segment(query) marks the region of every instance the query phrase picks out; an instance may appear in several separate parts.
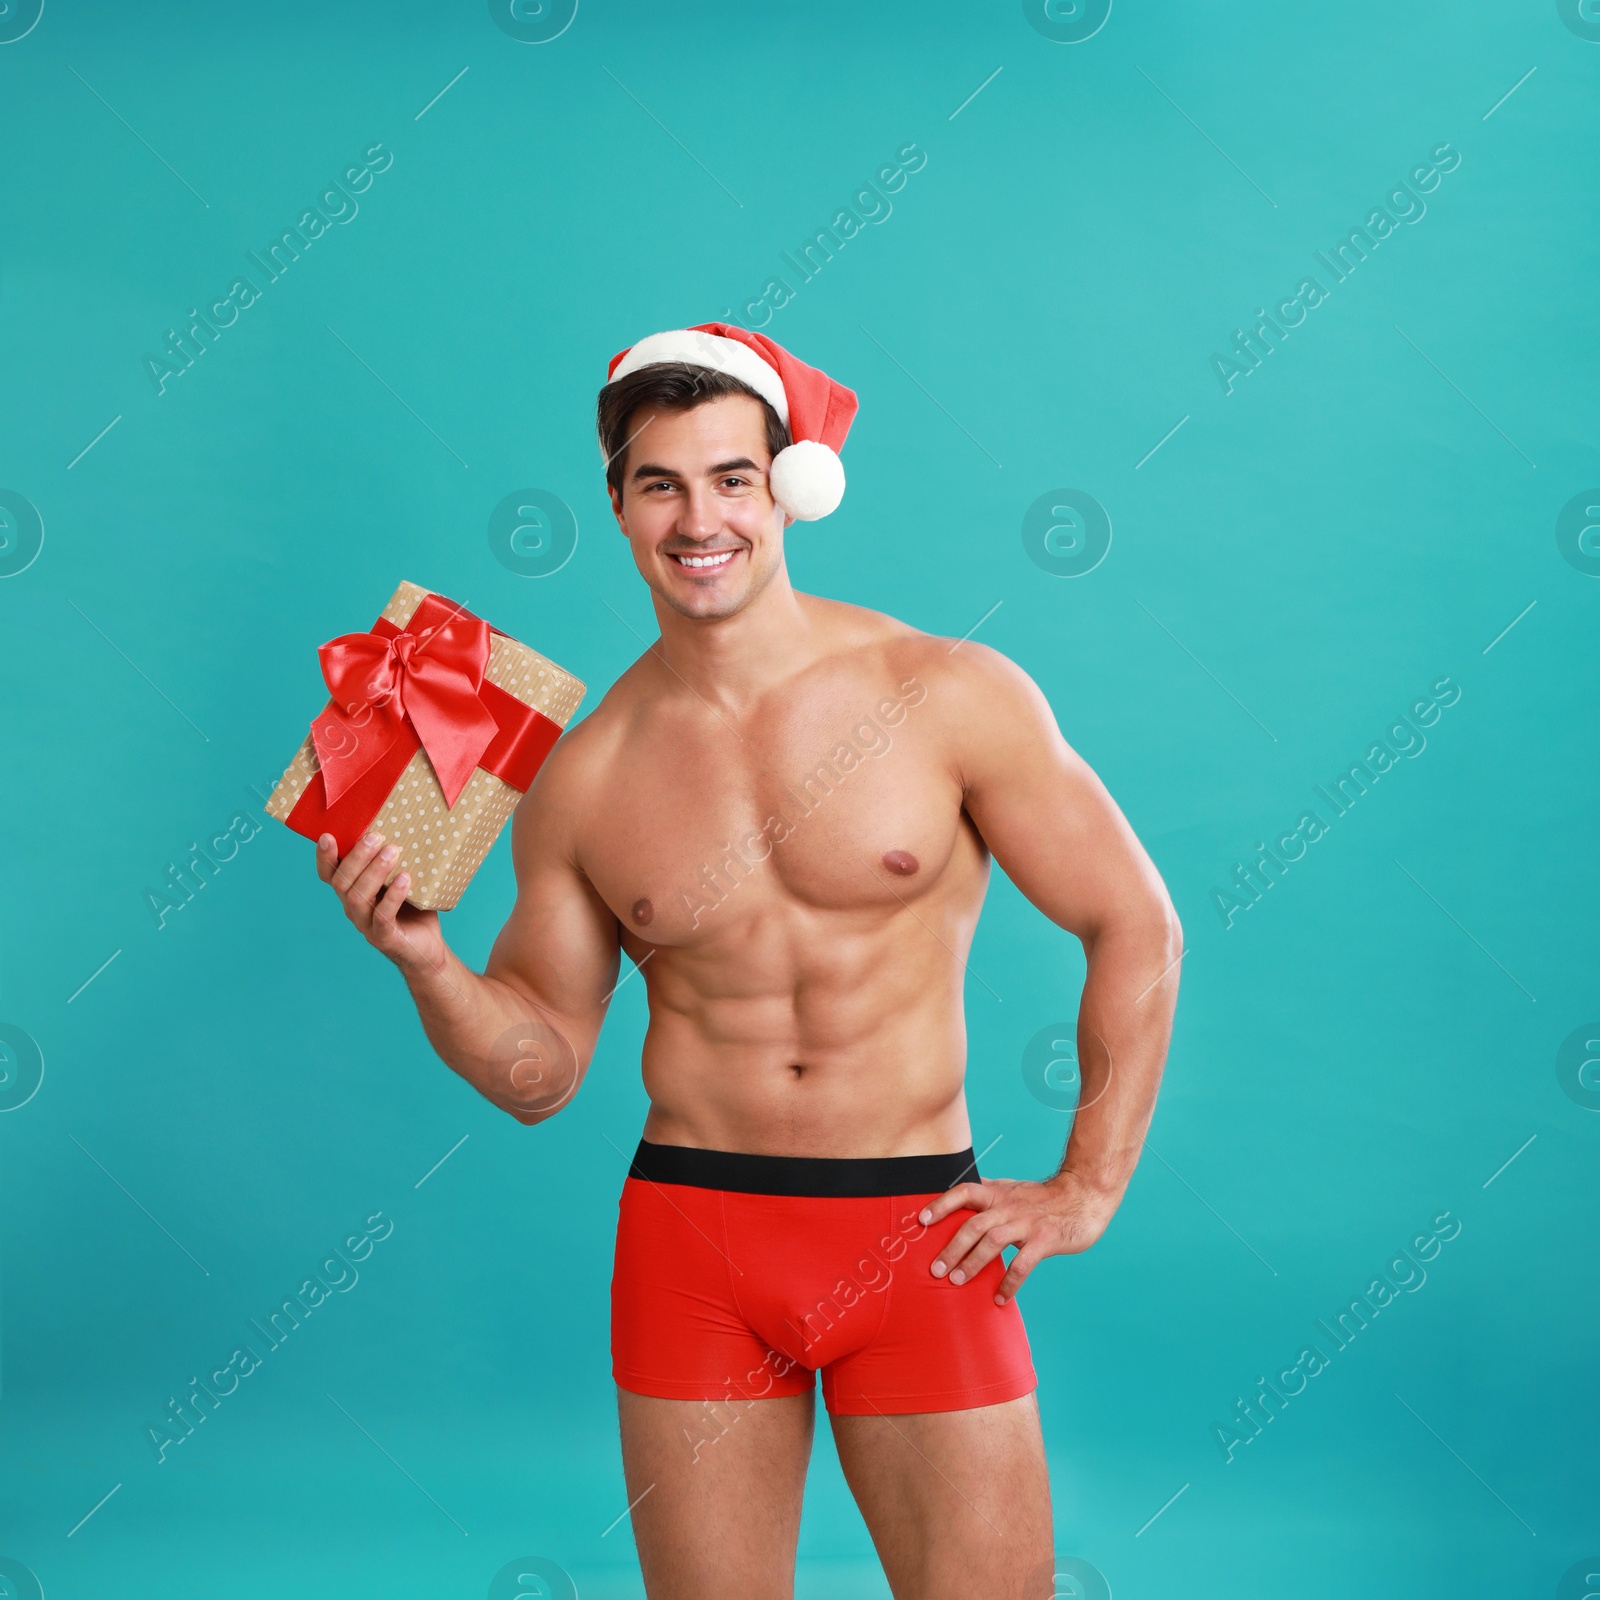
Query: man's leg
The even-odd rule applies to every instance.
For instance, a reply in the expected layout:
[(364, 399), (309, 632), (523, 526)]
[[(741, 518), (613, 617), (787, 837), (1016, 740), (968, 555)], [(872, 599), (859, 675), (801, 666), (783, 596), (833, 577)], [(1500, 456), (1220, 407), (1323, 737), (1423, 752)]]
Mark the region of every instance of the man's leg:
[(681, 1401), (649, 1397), (618, 1389), (624, 1470), (635, 1538), (649, 1600), (790, 1600), (805, 1476), (812, 1443), (814, 1392), (761, 1400)]
[(1012, 1600), (1038, 1568), (1052, 1560), (1052, 1522), (1047, 1470), (1035, 1396), (1031, 1394), (1012, 1401), (969, 1410), (904, 1415), (836, 1416), (831, 1419), (841, 1464), (873, 1539), (896, 1600), (967, 1600), (976, 1595)]

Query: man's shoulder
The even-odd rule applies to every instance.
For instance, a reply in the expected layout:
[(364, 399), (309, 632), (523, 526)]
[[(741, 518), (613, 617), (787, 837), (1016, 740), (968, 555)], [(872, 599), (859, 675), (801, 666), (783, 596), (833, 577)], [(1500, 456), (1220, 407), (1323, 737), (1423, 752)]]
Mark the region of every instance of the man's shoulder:
[(591, 809), (593, 798), (625, 744), (626, 727), (636, 698), (632, 667), (607, 689), (599, 701), (580, 719), (569, 724), (552, 746), (518, 808), (518, 816), (528, 818), (526, 825), (548, 830), (564, 820), (575, 825)]
[(948, 636), (927, 632), (889, 614), (853, 604), (813, 598), (835, 625), (847, 649), (880, 661), (897, 683), (912, 677), (931, 692), (940, 692), (949, 701), (988, 700), (1010, 700), (1039, 693), (1025, 670), (1000, 651), (973, 638), (969, 634)]
[(570, 792), (580, 789), (586, 781), (599, 775), (624, 743), (626, 727), (638, 704), (637, 664), (623, 673), (604, 693), (598, 703), (580, 720), (569, 725), (556, 742), (540, 771), (541, 782), (548, 777), (549, 785)]
[(833, 635), (835, 660), (842, 658), (872, 668), (878, 675), (886, 672), (897, 681), (905, 677), (934, 670), (938, 666), (941, 647), (947, 650), (951, 641), (938, 638), (888, 613), (848, 602), (807, 595), (805, 599), (817, 620)]

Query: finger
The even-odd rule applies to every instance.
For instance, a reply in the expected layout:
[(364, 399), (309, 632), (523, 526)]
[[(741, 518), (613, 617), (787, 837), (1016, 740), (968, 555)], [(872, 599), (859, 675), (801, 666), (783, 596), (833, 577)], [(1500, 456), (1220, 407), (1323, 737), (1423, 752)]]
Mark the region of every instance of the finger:
[(958, 1261), (949, 1274), (951, 1283), (960, 1285), (973, 1279), (994, 1259), (999, 1256), (1006, 1245), (1024, 1243), (1025, 1233), (1020, 1223), (990, 1228), (966, 1256)]
[(372, 932), (386, 943), (395, 942), (405, 938), (404, 930), (397, 928), (396, 920), (409, 886), (409, 875), (403, 871), (384, 892), (377, 903), (373, 918)]
[(931, 1265), (930, 1270), (935, 1277), (943, 1277), (968, 1254), (992, 1224), (992, 1220), (977, 1216), (969, 1218), (951, 1237)]
[(958, 1209), (984, 1210), (992, 1203), (993, 1194), (980, 1183), (960, 1183), (938, 1196), (919, 1212), (918, 1220), (926, 1225), (936, 1222)]
[(399, 853), (398, 846), (386, 843), (378, 851), (357, 878), (346, 896), (347, 911), (354, 906), (369, 921), (379, 894), (389, 873), (394, 869)]
[(383, 834), (372, 832), (363, 836), (339, 862), (330, 880), (333, 887), (341, 897), (348, 893), (350, 888), (384, 843)]
[(995, 1304), (1004, 1306), (1015, 1294), (1045, 1253), (1031, 1245), (1020, 1248), (1009, 1265), (995, 1296)]
[(332, 834), (323, 834), (317, 841), (315, 853), (316, 865), (319, 877), (324, 882), (331, 882), (335, 870), (339, 863), (336, 840)]

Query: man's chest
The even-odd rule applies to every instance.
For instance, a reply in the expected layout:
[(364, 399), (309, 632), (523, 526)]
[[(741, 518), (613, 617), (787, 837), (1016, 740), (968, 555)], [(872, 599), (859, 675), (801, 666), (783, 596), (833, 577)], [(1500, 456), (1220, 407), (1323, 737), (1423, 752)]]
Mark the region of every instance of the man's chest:
[(923, 686), (912, 680), (884, 694), (818, 697), (739, 728), (711, 719), (710, 727), (664, 727), (632, 742), (625, 771), (613, 774), (597, 812), (580, 829), (580, 863), (623, 926), (654, 943), (686, 944), (728, 935), (733, 926), (778, 905), (815, 911), (865, 911), (912, 903), (938, 883), (963, 843), (972, 852), (973, 837), (944, 740), (925, 707)]

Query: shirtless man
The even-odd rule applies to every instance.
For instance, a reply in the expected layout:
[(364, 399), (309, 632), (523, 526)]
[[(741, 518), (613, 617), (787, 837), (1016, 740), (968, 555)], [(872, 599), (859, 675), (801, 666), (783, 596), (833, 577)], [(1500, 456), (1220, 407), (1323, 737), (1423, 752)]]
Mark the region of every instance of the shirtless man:
[[(588, 1068), (624, 954), (642, 970), (650, 1010), (641, 1068), (651, 1106), (622, 1198), (613, 1289), (613, 1350), (627, 1491), (647, 1591), (653, 1600), (764, 1600), (791, 1594), (818, 1367), (839, 1455), (897, 1600), (1052, 1595), (1052, 1517), (1032, 1364), (1014, 1295), (1041, 1258), (1086, 1250), (1104, 1232), (1136, 1165), (1169, 1042), (1183, 933), (1160, 877), (1105, 787), (1063, 739), (1044, 695), (1020, 668), (986, 645), (931, 636), (879, 612), (794, 591), (783, 558), (791, 510), (812, 519), (843, 491), (832, 455), (856, 410), (854, 396), (757, 334), (712, 323), (653, 337), (615, 361), (599, 415), (613, 509), (653, 600), (660, 637), (556, 744), (513, 819), (516, 904), (480, 975), (449, 951), (435, 914), (407, 905), (393, 850), (371, 834), (338, 860), (331, 836), (318, 841), (317, 868), (370, 943), (399, 966), (438, 1055), (496, 1105), (532, 1125), (566, 1104)], [(964, 969), (994, 856), (1030, 902), (1082, 942), (1088, 960), (1077, 1031), (1082, 1096), (1059, 1171), (1042, 1181), (980, 1178), (965, 1103)]]

